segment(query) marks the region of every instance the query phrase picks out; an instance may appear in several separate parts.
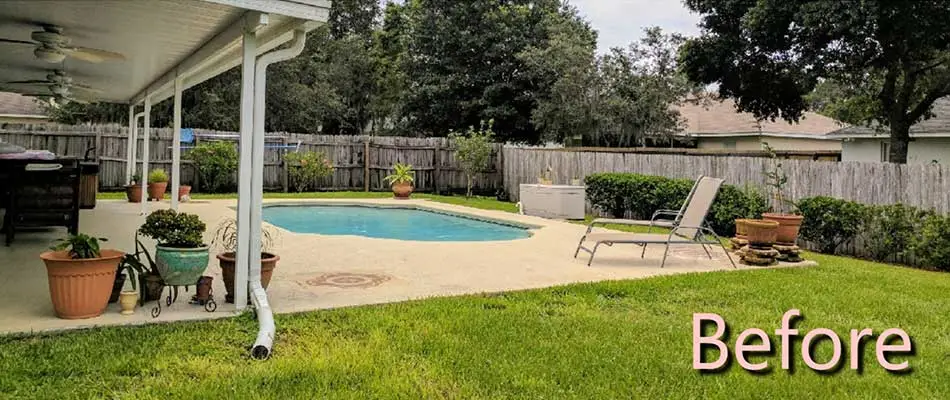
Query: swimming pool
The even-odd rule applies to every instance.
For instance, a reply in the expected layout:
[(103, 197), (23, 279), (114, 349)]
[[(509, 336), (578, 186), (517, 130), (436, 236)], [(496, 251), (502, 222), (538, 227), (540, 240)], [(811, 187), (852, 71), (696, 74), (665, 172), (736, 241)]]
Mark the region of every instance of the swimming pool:
[(269, 223), (293, 232), (332, 235), (355, 235), (373, 238), (382, 238), (417, 241), (496, 241), (522, 239), (530, 236), (528, 229), (520, 227), (412, 208), (378, 207), (358, 205), (276, 205), (263, 208), (263, 219)]

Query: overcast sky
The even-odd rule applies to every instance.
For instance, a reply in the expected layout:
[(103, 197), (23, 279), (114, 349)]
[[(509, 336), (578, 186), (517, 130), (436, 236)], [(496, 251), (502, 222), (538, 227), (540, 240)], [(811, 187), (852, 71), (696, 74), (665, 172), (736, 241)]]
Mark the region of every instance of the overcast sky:
[(697, 26), (700, 16), (693, 14), (683, 5), (682, 0), (569, 0), (584, 16), (598, 32), (599, 52), (604, 53), (612, 47), (623, 47), (642, 37), (643, 29), (650, 26), (659, 26), (666, 32), (676, 32), (689, 36), (696, 35), (700, 32)]
[[(698, 34), (697, 24), (699, 20), (698, 15), (690, 13), (680, 0), (569, 0), (584, 16), (598, 32), (599, 44), (599, 52), (605, 53), (612, 47), (624, 47), (642, 36), (643, 29), (650, 26), (660, 26), (666, 32), (676, 32), (689, 36)], [(388, 0), (379, 0), (384, 5)], [(395, 0), (401, 4), (402, 0)]]

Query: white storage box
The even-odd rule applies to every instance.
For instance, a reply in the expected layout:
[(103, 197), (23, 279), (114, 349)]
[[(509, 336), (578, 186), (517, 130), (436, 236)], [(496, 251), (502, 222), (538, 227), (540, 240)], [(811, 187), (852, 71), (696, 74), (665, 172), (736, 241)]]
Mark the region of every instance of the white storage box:
[(561, 185), (520, 184), (520, 200), (524, 214), (556, 219), (576, 219), (581, 220), (585, 218), (585, 201), (586, 191), (585, 186)]

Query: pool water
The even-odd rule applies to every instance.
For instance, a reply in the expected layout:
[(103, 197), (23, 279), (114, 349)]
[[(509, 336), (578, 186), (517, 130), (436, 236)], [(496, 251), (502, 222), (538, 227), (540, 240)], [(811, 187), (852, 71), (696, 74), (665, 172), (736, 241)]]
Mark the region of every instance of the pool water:
[(520, 239), (530, 237), (527, 229), (468, 218), (415, 209), (360, 206), (309, 206), (277, 206), (265, 207), (263, 211), (263, 219), (269, 223), (293, 232), (329, 235), (355, 235), (373, 238), (383, 238), (416, 241), (496, 241)]

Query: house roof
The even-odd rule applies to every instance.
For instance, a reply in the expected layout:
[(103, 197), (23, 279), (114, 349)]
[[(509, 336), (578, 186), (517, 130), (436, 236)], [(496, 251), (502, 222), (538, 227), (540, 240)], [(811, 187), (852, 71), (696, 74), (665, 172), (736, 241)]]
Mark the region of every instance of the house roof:
[[(917, 123), (910, 128), (910, 133), (911, 137), (950, 137), (950, 98), (946, 97), (937, 100), (934, 104), (933, 109), (934, 117), (930, 119)], [(860, 126), (850, 126), (831, 133), (829, 136), (842, 139), (847, 138), (866, 138), (880, 136), (887, 136), (886, 130), (882, 131), (874, 127)]]
[(33, 98), (14, 93), (6, 92), (0, 92), (0, 115), (5, 116), (30, 117), (45, 118), (47, 117), (41, 106)]
[(686, 103), (677, 108), (686, 120), (686, 128), (681, 134), (696, 137), (716, 137), (761, 136), (803, 138), (818, 139), (839, 139), (827, 137), (829, 133), (840, 130), (844, 125), (838, 121), (812, 112), (805, 112), (802, 119), (797, 123), (789, 123), (778, 118), (775, 122), (767, 120), (757, 121), (752, 113), (737, 112), (734, 100), (714, 100), (698, 103)]

